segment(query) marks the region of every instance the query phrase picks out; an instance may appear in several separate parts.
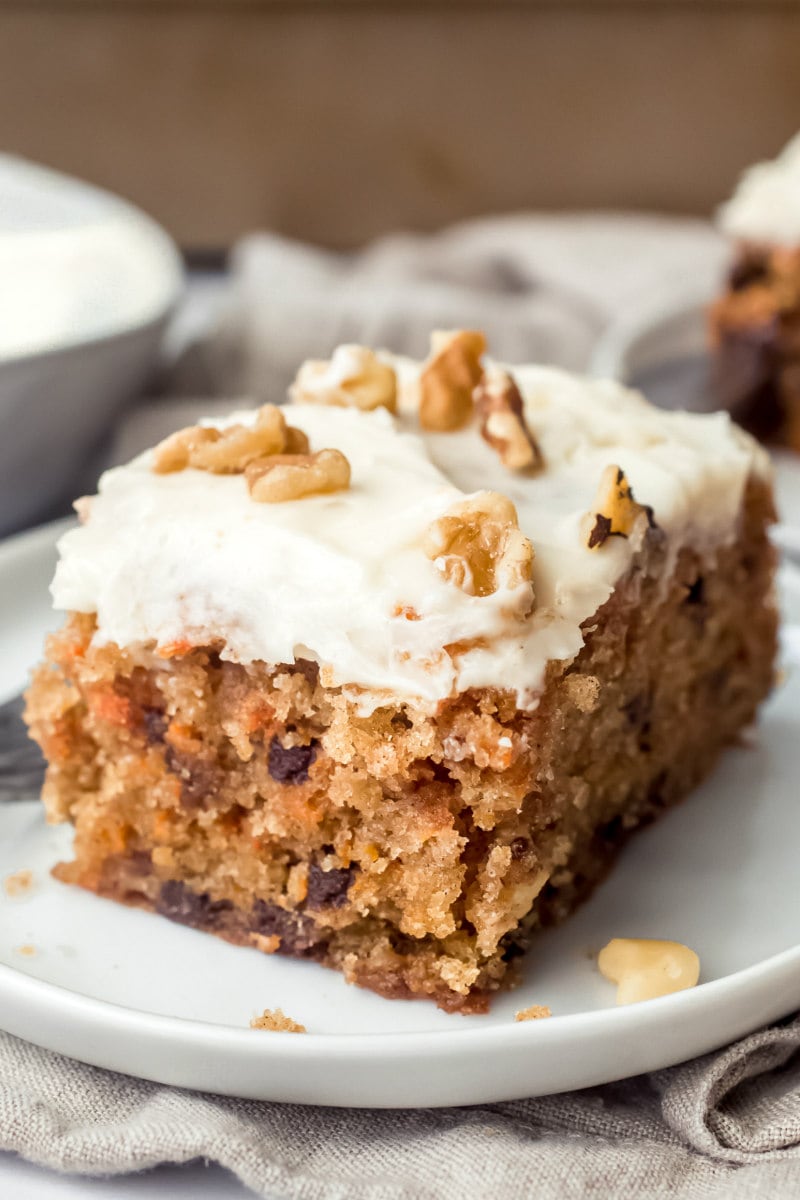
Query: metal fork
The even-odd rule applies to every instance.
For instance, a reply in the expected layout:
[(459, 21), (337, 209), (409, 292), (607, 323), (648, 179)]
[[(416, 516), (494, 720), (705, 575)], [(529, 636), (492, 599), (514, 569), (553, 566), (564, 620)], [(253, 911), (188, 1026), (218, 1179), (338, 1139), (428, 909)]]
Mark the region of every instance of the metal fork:
[(19, 694), (0, 706), (0, 802), (37, 798), (44, 779), (45, 761), (38, 746), (29, 738), (22, 716), (24, 705), (23, 695)]

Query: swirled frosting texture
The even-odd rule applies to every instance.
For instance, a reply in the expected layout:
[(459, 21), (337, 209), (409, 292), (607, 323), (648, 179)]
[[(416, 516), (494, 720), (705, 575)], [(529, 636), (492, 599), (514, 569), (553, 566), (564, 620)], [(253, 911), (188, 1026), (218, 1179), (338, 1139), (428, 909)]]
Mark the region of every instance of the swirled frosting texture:
[[(190, 469), (161, 476), (151, 470), (151, 452), (103, 475), (86, 523), (63, 536), (53, 592), (56, 608), (97, 614), (97, 641), (129, 645), (222, 642), (224, 659), (285, 663), (304, 656), (318, 660), (329, 683), (355, 689), (365, 710), (388, 696), (430, 704), (470, 687), (497, 686), (516, 690), (522, 706), (534, 706), (550, 659), (571, 659), (583, 645), (581, 625), (606, 600), (629, 565), (634, 548), (626, 539), (612, 538), (599, 550), (587, 550), (581, 528), (605, 466), (621, 465), (640, 503), (651, 505), (672, 552), (689, 543), (705, 555), (733, 537), (747, 475), (766, 470), (764, 454), (721, 413), (703, 417), (657, 411), (635, 394), (611, 382), (594, 382), (542, 367), (512, 368), (547, 467), (533, 476), (508, 473), (473, 425), (457, 433), (420, 435), (408, 396), (417, 366), (396, 362), (403, 386), (400, 415), (307, 405), (286, 406), (287, 420), (307, 432), (313, 448), (336, 447), (345, 453), (352, 467), (352, 486), (345, 492), (276, 504), (254, 503), (242, 475), (214, 475)], [(482, 488), (505, 492), (517, 506), (520, 526), (533, 542), (535, 609), (522, 620), (514, 596), (501, 589), (488, 596), (471, 596), (447, 581), (422, 549), (426, 529), (454, 503)]]

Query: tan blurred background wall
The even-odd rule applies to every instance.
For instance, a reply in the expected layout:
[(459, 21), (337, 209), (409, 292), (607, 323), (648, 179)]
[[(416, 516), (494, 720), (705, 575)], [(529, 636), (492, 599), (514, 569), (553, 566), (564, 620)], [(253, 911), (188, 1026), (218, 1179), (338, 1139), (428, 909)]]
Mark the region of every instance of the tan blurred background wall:
[(800, 4), (719, 0), (585, 0), (395, 3), (281, 3), (264, 0), (180, 3), (167, 0), (0, 0), (0, 146), (101, 183), (135, 200), (162, 221), (186, 248), (219, 249), (250, 228), (267, 226), (330, 245), (351, 246), (393, 227), (433, 228), (460, 217), (524, 207), (640, 207), (705, 214), (725, 195), (744, 164), (774, 152), (800, 125)]

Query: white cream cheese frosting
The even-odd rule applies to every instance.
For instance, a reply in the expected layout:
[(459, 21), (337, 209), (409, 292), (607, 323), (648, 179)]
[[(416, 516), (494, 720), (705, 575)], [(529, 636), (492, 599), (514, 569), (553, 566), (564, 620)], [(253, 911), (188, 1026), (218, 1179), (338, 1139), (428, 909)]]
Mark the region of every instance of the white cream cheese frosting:
[(743, 173), (731, 198), (718, 210), (718, 222), (723, 232), (742, 241), (787, 246), (800, 245), (800, 134), (796, 134), (776, 159), (755, 164)]
[[(635, 552), (630, 541), (616, 537), (589, 551), (581, 527), (605, 467), (621, 465), (639, 502), (651, 506), (673, 552), (688, 544), (707, 556), (734, 536), (748, 473), (768, 471), (766, 455), (722, 413), (705, 416), (661, 412), (616, 383), (591, 381), (545, 367), (511, 368), (525, 400), (526, 418), (543, 452), (546, 468), (535, 475), (510, 474), (474, 425), (455, 433), (422, 434), (406, 387), (401, 389), (401, 415), (313, 405), (287, 405), (286, 420), (307, 433), (313, 450), (336, 447), (350, 460), (353, 481), (347, 491), (272, 504), (254, 502), (241, 475), (215, 475), (191, 469), (169, 474), (153, 473), (151, 451), (103, 475), (86, 523), (64, 535), (52, 590), (56, 608), (97, 614), (96, 642), (122, 644), (224, 641), (223, 659), (284, 663), (311, 656), (325, 668), (325, 682), (355, 689), (366, 711), (388, 694), (430, 705), (470, 687), (495, 686), (514, 689), (523, 706), (534, 707), (549, 660), (574, 658), (583, 644), (581, 625), (607, 600)], [(427, 528), (453, 504), (482, 488), (503, 492), (516, 503), (521, 529), (533, 540), (535, 608), (524, 620), (508, 591), (472, 597), (444, 578), (422, 548)], [(418, 367), (393, 359), (406, 386)], [(478, 643), (460, 654), (447, 649), (457, 642)], [(252, 420), (254, 413), (240, 413), (218, 424)]]

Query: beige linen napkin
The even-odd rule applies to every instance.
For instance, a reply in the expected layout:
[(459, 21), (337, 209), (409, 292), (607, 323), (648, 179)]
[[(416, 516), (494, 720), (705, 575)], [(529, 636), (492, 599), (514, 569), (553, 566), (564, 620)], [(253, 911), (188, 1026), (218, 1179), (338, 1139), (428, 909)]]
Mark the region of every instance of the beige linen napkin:
[(547, 362), (578, 370), (585, 369), (597, 337), (614, 320), (679, 297), (711, 297), (718, 286), (730, 250), (708, 222), (636, 214), (508, 215), (466, 223), (434, 235), (395, 234), (354, 255), (337, 255), (264, 233), (245, 238), (232, 253), (232, 286), (221, 294), (208, 282), (196, 287), (170, 341), (178, 358), (163, 385), (167, 392), (199, 395), (248, 393), (265, 400), (280, 401), (303, 358), (326, 356), (339, 342), (354, 341), (423, 358), (433, 329), (478, 327), (486, 331), (492, 355), (507, 362)]
[(492, 1105), (440, 1110), (357, 1110), (252, 1102), (173, 1089), (86, 1066), (0, 1034), (0, 1146), (50, 1168), (89, 1175), (116, 1174), (204, 1157), (228, 1168), (259, 1195), (295, 1200), (462, 1200), (466, 1197), (625, 1200), (670, 1197), (674, 1200), (792, 1200), (800, 1195), (800, 1017), (751, 1036), (722, 1052), (667, 1071), (576, 1093)]
[[(800, 1196), (800, 1016), (723, 1051), (672, 1070), (568, 1095), (449, 1110), (364, 1111), (249, 1102), (173, 1089), (95, 1069), (0, 1034), (0, 1147), (56, 1169), (93, 1175), (122, 1173), (202, 1157), (227, 1166), (259, 1194), (311, 1200), (462, 1200), (466, 1197), (502, 1197), (706, 1200), (783, 1200)], [(581, 369), (596, 338), (612, 319), (677, 294), (711, 293), (724, 266), (727, 249), (709, 226), (699, 221), (597, 215), (501, 218), (471, 223), (432, 237), (396, 236), (354, 256), (332, 256), (266, 234), (246, 239), (234, 253), (232, 282), (196, 287), (170, 336), (171, 364), (161, 383), (169, 398), (135, 411), (120, 430), (111, 459), (120, 462), (179, 425), (231, 407), (233, 394), (281, 401), (300, 359), (327, 354), (338, 341), (355, 340), (421, 356), (431, 327), (476, 326), (486, 329), (494, 355), (512, 361), (539, 359)]]

